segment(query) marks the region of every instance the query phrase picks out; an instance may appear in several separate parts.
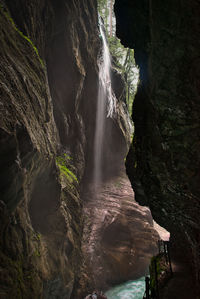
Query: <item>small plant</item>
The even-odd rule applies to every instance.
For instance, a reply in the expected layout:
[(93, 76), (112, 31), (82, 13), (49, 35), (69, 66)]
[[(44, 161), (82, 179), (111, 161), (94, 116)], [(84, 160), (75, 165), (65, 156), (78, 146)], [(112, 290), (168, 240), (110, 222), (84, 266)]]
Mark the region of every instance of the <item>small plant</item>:
[(12, 25), (13, 27), (20, 35), (22, 37), (27, 41), (28, 41), (30, 45), (31, 45), (37, 56), (42, 66), (44, 67), (44, 63), (40, 56), (37, 48), (31, 40), (30, 38), (23, 34), (23, 32), (19, 30), (16, 26), (16, 25), (8, 12), (4, 9), (2, 5), (0, 3), (0, 11), (1, 9), (4, 15), (7, 19)]
[(67, 161), (71, 159), (67, 154), (62, 155), (64, 156), (58, 156), (56, 159), (56, 163), (60, 171), (61, 175), (63, 175), (67, 178), (70, 183), (77, 182), (78, 182), (78, 180), (75, 174), (68, 168), (67, 169), (66, 163), (67, 165)]
[(39, 241), (41, 238), (41, 234), (39, 233), (37, 233), (36, 236)]
[(41, 234), (37, 232), (33, 231), (32, 234), (32, 239), (36, 241), (40, 241), (41, 239)]
[(36, 257), (40, 257), (41, 255), (40, 251), (38, 250), (40, 249), (36, 249), (34, 252), (34, 254)]
[(161, 286), (162, 280), (162, 274), (167, 274), (169, 269), (168, 270), (168, 266), (166, 263), (165, 258), (163, 254), (159, 254), (156, 256), (152, 257), (151, 262), (149, 267), (150, 277), (150, 287), (152, 294), (156, 293), (157, 288)]

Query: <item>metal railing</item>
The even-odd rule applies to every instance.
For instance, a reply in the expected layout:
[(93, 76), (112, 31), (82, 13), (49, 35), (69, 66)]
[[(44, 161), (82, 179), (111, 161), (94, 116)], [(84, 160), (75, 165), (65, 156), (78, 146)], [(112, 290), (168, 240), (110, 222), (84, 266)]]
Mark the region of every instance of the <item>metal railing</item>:
[(168, 241), (159, 240), (158, 243), (158, 249), (159, 253), (157, 256), (153, 257), (150, 265), (149, 270), (150, 275), (145, 277), (145, 290), (144, 294), (143, 299), (159, 299), (159, 294), (160, 290), (162, 287), (161, 280), (160, 278), (163, 273), (160, 268), (160, 261), (165, 262), (166, 268), (165, 272), (164, 274), (166, 279), (172, 276), (173, 274), (171, 262), (170, 249), (170, 242)]

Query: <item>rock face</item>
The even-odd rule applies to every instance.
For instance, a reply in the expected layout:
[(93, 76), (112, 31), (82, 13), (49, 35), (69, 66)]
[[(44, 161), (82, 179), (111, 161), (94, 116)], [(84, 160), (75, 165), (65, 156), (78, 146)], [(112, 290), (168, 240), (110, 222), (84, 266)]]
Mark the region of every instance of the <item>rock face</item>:
[(199, 151), (199, 134), (200, 124), (199, 120), (200, 110), (199, 70), (200, 66), (199, 53), (199, 30), (200, 26), (199, 19), (200, 4), (196, 1), (162, 1), (116, 0), (115, 9), (117, 20), (117, 34), (124, 45), (134, 48), (136, 61), (140, 68), (141, 82), (135, 100), (133, 108), (133, 119), (135, 126), (135, 137), (127, 159), (127, 170), (136, 194), (136, 199), (139, 203), (150, 206), (154, 219), (170, 231), (175, 251), (179, 258), (183, 255), (188, 257), (196, 278), (197, 285), (200, 285), (200, 265), (199, 244), (200, 232), (199, 209), (200, 203), (199, 196), (200, 192), (199, 175), (200, 156)]
[(84, 214), (85, 220), (83, 244), (83, 251), (86, 257), (86, 262), (90, 276), (94, 279), (93, 284), (96, 289), (107, 289), (111, 286), (132, 279), (137, 279), (147, 273), (150, 259), (157, 251), (157, 244), (158, 236), (153, 227), (153, 222), (151, 214), (148, 208), (139, 206), (134, 200), (134, 194), (128, 178), (125, 174), (125, 169), (121, 174), (103, 183), (95, 195), (93, 192), (92, 186), (84, 195), (85, 202), (84, 207)]
[(56, 4), (52, 1), (14, 1), (1, 1), (0, 12), (0, 35), (1, 39), (0, 60), (0, 93), (1, 97), (0, 120), (1, 164), (0, 185), (1, 197), (0, 208), (1, 212), (0, 249), (1, 272), (0, 281), (0, 298), (73, 298), (80, 269), (81, 257), (82, 206), (79, 195), (79, 188), (84, 169), (86, 151), (85, 149), (87, 130), (84, 125), (84, 114), (88, 106), (88, 125), (93, 116), (91, 107), (95, 106), (97, 78), (97, 56), (99, 45), (97, 31), (97, 16), (96, 7), (93, 1), (85, 1), (83, 6), (82, 1), (60, 1)]

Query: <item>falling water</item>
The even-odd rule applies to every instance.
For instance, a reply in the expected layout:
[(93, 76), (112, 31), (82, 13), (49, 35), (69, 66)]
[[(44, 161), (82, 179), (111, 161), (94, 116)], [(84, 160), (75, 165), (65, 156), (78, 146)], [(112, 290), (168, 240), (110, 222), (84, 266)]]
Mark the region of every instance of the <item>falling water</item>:
[(103, 143), (103, 139), (105, 135), (105, 117), (112, 117), (116, 109), (116, 98), (112, 89), (111, 82), (111, 61), (109, 49), (107, 43), (103, 25), (101, 18), (99, 16), (99, 27), (100, 33), (102, 40), (102, 53), (100, 57), (98, 62), (99, 70), (99, 83), (98, 96), (96, 118), (95, 138), (94, 143), (94, 182), (96, 186), (102, 181), (102, 163)]

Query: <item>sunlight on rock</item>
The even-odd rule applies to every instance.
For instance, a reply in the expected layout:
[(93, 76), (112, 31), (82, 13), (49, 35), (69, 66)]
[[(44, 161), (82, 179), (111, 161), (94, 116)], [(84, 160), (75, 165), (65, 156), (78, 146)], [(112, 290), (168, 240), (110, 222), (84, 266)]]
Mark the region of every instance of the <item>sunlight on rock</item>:
[(154, 221), (153, 220), (154, 227), (155, 229), (158, 233), (160, 237), (163, 241), (169, 241), (170, 237), (170, 233), (164, 228), (159, 225), (159, 224)]

